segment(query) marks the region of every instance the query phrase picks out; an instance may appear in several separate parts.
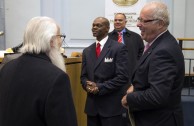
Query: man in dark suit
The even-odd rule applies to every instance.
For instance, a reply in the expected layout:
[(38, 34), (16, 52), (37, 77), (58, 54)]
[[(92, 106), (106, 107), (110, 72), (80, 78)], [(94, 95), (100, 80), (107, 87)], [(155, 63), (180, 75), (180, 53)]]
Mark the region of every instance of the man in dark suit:
[(29, 21), (25, 30), (24, 37), (23, 45), (20, 49), (22, 54), (20, 57), (9, 62), (1, 69), (0, 74), (0, 126), (77, 126), (76, 116), (70, 87), (70, 83), (68, 75), (65, 72), (64, 60), (59, 51), (62, 42), (59, 27), (52, 18), (44, 17), (35, 17)]
[(119, 35), (120, 32), (121, 34), (121, 43), (125, 44), (128, 50), (129, 54), (129, 67), (128, 65), (129, 73), (129, 78), (131, 81), (132, 72), (140, 57), (142, 56), (144, 48), (144, 44), (142, 39), (140, 35), (134, 32), (129, 30), (126, 28), (126, 24), (127, 22), (126, 17), (124, 13), (117, 13), (114, 18), (114, 29), (113, 31), (109, 33), (109, 37), (114, 40), (118, 41)]
[(133, 74), (132, 79), (132, 85), (127, 92), (128, 94), (123, 97), (122, 102), (123, 106), (128, 107), (133, 113), (136, 126), (183, 126), (183, 117), (181, 103), (181, 91), (183, 83), (185, 70), (184, 65), (184, 58), (181, 50), (175, 38), (171, 35), (167, 29), (169, 24), (169, 17), (167, 7), (164, 3), (158, 2), (150, 2), (145, 5), (141, 11), (138, 21), (137, 25), (140, 29), (142, 38), (146, 41), (149, 48), (145, 50), (143, 55), (138, 62)]
[[(122, 105), (120, 100), (126, 92), (126, 88), (128, 81), (128, 67), (129, 63), (128, 58), (128, 53), (125, 45), (121, 44), (116, 41), (112, 40), (108, 37), (109, 25), (109, 21), (103, 17), (99, 17), (94, 20), (92, 27), (93, 36), (96, 37), (96, 42), (84, 49), (83, 54), (81, 78), (81, 82), (84, 90), (87, 91), (87, 98), (85, 108), (85, 112), (87, 115), (87, 126), (125, 126), (126, 124), (125, 120), (126, 116), (126, 109)], [(98, 48), (100, 43), (100, 54), (98, 54)]]
[(5, 55), (0, 65), (0, 71), (4, 65), (12, 60), (17, 58), (23, 54), (19, 53), (11, 53), (9, 54), (3, 54)]

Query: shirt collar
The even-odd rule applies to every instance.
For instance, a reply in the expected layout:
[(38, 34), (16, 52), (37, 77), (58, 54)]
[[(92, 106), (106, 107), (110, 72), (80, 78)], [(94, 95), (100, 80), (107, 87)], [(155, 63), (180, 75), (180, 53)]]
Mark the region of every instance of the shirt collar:
[(99, 44), (100, 42), (101, 47), (103, 47), (108, 39), (108, 36), (107, 36), (100, 41), (96, 40), (96, 46), (98, 42)]
[(125, 28), (121, 31), (120, 31), (122, 34), (127, 31), (126, 30)]
[(158, 37), (159, 37), (167, 31), (167, 28), (166, 30), (158, 35), (153, 41), (149, 43), (149, 46), (151, 46)]
[(125, 28), (121, 31), (122, 33), (126, 32), (126, 30)]

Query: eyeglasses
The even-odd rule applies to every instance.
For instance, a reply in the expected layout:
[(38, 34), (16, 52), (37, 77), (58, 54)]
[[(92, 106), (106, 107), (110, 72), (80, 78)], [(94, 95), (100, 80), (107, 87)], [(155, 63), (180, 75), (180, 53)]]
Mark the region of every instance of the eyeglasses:
[(64, 40), (66, 37), (66, 35), (64, 34), (60, 34), (62, 35), (55, 35), (58, 36), (62, 39)]
[(139, 23), (145, 24), (150, 22), (160, 20), (158, 19), (146, 20), (143, 19), (139, 17), (137, 20), (138, 24)]
[(55, 35), (58, 36), (62, 39), (62, 46), (69, 47), (65, 41), (66, 35), (64, 34), (59, 34), (61, 35)]

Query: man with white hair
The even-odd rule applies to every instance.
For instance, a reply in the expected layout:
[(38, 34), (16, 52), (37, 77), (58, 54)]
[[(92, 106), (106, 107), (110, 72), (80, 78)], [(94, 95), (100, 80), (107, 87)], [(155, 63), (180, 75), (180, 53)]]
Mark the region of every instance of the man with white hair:
[(167, 6), (161, 2), (152, 1), (146, 4), (142, 9), (139, 16), (137, 25), (141, 32), (142, 39), (146, 41), (146, 44), (143, 55), (138, 62), (134, 70), (132, 77), (132, 85), (128, 90), (126, 95), (122, 99), (122, 105), (130, 110), (133, 114), (136, 126), (183, 126), (183, 115), (181, 101), (181, 92), (184, 80), (185, 69), (184, 64), (184, 58), (181, 49), (176, 40), (173, 36), (168, 30), (169, 20), (169, 15)]
[(69, 76), (65, 73), (65, 69), (64, 60), (60, 53), (60, 49), (62, 42), (61, 38), (60, 29), (54, 20), (48, 17), (33, 17), (28, 23), (25, 30), (24, 35), (23, 45), (19, 51), (23, 54), (18, 58), (11, 61), (4, 66), (0, 72), (0, 126), (67, 126), (77, 126), (77, 121), (70, 86)]

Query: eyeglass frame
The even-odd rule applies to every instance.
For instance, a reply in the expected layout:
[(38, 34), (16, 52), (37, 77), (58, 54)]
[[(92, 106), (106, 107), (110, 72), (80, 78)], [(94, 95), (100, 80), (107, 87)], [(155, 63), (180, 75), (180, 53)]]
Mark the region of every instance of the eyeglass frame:
[(160, 20), (161, 19), (155, 19), (145, 20), (139, 17), (137, 19), (138, 24), (139, 23), (146, 24), (147, 23)]
[(64, 34), (59, 34), (61, 35), (55, 35), (58, 36), (62, 39), (62, 45), (66, 45), (65, 41), (66, 35)]
[(59, 35), (55, 35), (58, 36), (63, 39), (67, 38), (66, 37), (66, 35), (65, 34), (61, 34)]

